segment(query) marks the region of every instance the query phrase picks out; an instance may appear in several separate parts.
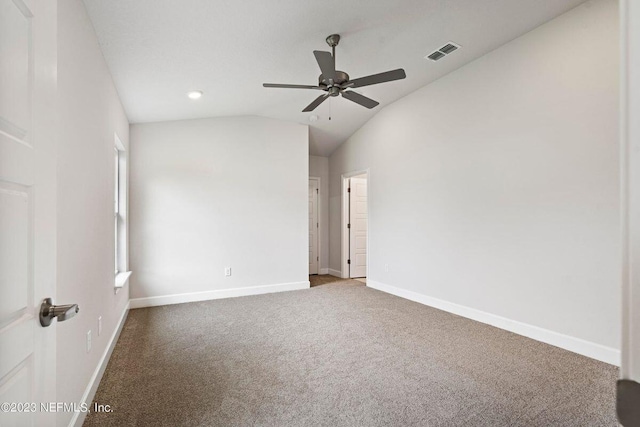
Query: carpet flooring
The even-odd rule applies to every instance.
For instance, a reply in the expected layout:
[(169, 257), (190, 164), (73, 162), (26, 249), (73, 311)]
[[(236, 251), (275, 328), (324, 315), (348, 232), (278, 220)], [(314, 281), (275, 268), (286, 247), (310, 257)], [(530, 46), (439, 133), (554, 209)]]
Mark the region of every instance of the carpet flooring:
[(310, 275), (309, 278), (310, 283), (310, 287), (314, 287), (329, 284), (334, 284), (347, 282), (351, 279), (343, 279), (335, 276), (329, 275)]
[(542, 426), (615, 426), (615, 383), (618, 373), (615, 367), (499, 329), (371, 289), (356, 281), (345, 281), (304, 290), (131, 310), (93, 402), (111, 405), (112, 413), (89, 413), (84, 426)]

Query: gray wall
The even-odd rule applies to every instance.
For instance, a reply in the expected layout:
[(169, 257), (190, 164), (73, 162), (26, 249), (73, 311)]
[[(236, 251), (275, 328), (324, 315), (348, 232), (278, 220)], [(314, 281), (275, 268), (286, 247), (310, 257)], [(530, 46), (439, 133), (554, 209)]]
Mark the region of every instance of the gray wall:
[[(369, 168), (369, 280), (389, 285), (599, 345), (616, 352), (620, 346), (620, 280), (618, 122), (618, 12), (615, 0), (603, 0), (584, 4), (383, 109), (330, 156), (330, 268), (340, 270), (341, 173)], [(604, 57), (594, 52), (608, 52)]]
[[(64, 303), (77, 303), (81, 309), (80, 314), (56, 329), (57, 349), (57, 398), (59, 402), (80, 402), (83, 395), (102, 357), (130, 298), (127, 286), (115, 295), (114, 288), (114, 227), (113, 206), (114, 184), (114, 132), (128, 148), (129, 125), (94, 32), (81, 0), (58, 1), (58, 62), (57, 75), (58, 117), (57, 198), (58, 202), (57, 223), (57, 293), (55, 300)], [(68, 425), (74, 413), (59, 411), (57, 415), (57, 425)], [(86, 349), (86, 333), (92, 330), (92, 347), (89, 353)], [(98, 317), (102, 317), (102, 334), (98, 334)]]
[[(131, 125), (131, 235), (131, 298), (146, 298), (308, 281), (308, 126), (257, 117), (233, 117)], [(225, 278), (224, 267), (232, 267), (232, 275)]]

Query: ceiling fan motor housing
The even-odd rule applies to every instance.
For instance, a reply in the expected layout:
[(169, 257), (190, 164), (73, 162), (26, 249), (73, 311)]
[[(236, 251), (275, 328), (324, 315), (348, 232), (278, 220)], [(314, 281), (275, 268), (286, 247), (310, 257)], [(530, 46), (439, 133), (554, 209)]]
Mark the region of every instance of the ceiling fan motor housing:
[[(335, 78), (333, 82), (333, 86), (338, 86), (343, 84), (349, 81), (349, 76), (346, 72), (335, 70)], [(324, 87), (322, 88), (327, 88), (331, 87), (329, 80), (324, 78), (322, 74), (319, 77), (319, 86)]]

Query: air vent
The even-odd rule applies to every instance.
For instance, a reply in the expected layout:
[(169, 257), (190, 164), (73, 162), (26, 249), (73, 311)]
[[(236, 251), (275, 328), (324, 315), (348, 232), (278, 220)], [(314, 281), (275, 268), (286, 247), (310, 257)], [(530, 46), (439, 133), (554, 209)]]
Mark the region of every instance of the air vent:
[(445, 56), (459, 49), (461, 46), (453, 42), (449, 42), (443, 46), (425, 57), (425, 59), (429, 59), (433, 61), (437, 61), (441, 59)]
[(447, 54), (449, 54), (454, 51), (458, 49), (458, 46), (450, 43), (439, 49), (440, 52)]
[(427, 58), (432, 60), (435, 61), (436, 61), (444, 57), (445, 55), (445, 54), (439, 51), (436, 51), (427, 56)]

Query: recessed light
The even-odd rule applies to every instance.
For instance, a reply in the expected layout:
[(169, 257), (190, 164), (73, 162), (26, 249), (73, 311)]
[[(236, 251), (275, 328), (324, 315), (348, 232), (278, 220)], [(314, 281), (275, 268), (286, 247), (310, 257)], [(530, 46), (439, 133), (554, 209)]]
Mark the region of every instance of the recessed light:
[(199, 99), (203, 94), (203, 92), (201, 91), (191, 91), (187, 93), (187, 96), (191, 99)]

